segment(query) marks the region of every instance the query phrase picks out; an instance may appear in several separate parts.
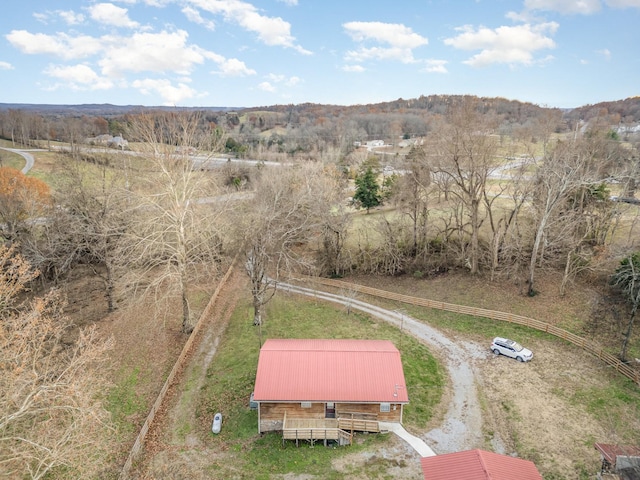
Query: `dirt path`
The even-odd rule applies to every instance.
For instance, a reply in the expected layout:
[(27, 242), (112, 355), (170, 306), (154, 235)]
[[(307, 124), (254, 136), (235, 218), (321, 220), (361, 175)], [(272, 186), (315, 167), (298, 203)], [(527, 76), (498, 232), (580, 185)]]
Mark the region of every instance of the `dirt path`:
[[(176, 453), (185, 447), (195, 452), (202, 446), (194, 428), (199, 422), (195, 415), (198, 395), (205, 382), (208, 368), (215, 355), (221, 337), (227, 325), (246, 282), (246, 274), (236, 269), (221, 290), (211, 316), (201, 328), (199, 336), (180, 376), (180, 380), (170, 387), (163, 407), (157, 413), (146, 443), (144, 460), (138, 468), (137, 478), (164, 478), (168, 468), (174, 462), (178, 471), (189, 471), (182, 462), (188, 462), (187, 457)], [(197, 478), (195, 477), (178, 477), (182, 478)]]
[(198, 394), (205, 383), (208, 368), (216, 353), (220, 338), (225, 329), (234, 310), (239, 297), (238, 293), (242, 290), (242, 286), (246, 281), (246, 277), (243, 273), (235, 270), (219, 294), (214, 310), (214, 315), (209, 319), (208, 328), (201, 329), (201, 336), (193, 354), (185, 369), (179, 389), (179, 395), (172, 409), (169, 413), (165, 429), (165, 435), (169, 443), (179, 445), (183, 444), (189, 447), (199, 446), (200, 442), (195, 432), (190, 431), (191, 426), (196, 425), (197, 421), (195, 416)]

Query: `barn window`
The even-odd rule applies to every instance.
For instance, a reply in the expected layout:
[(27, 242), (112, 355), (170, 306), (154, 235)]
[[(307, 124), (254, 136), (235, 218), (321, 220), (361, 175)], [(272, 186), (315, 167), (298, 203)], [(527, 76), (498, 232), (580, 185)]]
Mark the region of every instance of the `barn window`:
[(301, 402), (301, 408), (311, 408), (312, 404), (311, 402)]
[(390, 412), (390, 403), (384, 402), (380, 404), (380, 412)]

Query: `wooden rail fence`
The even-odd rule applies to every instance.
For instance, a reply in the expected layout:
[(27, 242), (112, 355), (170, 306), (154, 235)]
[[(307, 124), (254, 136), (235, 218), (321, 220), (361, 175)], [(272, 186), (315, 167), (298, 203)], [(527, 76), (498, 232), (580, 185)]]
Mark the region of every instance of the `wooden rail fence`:
[(525, 326), (559, 337), (579, 347), (592, 354), (640, 386), (640, 371), (635, 369), (623, 362), (617, 357), (607, 352), (598, 344), (550, 324), (529, 317), (503, 312), (454, 304), (405, 295), (343, 281), (318, 277), (303, 277), (298, 279), (305, 282), (323, 285), (345, 290), (350, 290), (376, 297), (397, 301), (408, 304), (468, 315), (487, 318)]
[(120, 473), (119, 480), (123, 480), (127, 479), (134, 462), (144, 445), (146, 436), (158, 410), (159, 410), (171, 385), (176, 379), (177, 374), (183, 367), (189, 353), (201, 329), (205, 319), (210, 315), (219, 294), (222, 288), (225, 284), (233, 271), (235, 263), (235, 258), (232, 263), (212, 295), (207, 305), (197, 321), (193, 330), (182, 349), (181, 353), (169, 374), (140, 431), (132, 447), (128, 457)]

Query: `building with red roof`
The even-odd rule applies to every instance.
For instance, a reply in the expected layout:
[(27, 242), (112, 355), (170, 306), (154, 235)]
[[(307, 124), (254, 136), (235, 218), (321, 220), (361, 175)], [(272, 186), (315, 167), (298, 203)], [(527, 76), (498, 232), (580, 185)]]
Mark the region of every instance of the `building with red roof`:
[(300, 435), (302, 427), (317, 426), (334, 426), (350, 430), (377, 431), (377, 421), (402, 422), (403, 405), (409, 402), (399, 350), (388, 340), (306, 339), (271, 339), (266, 341), (260, 350), (253, 399), (257, 404), (260, 432), (284, 430), (296, 420), (301, 427), (295, 435)]
[(525, 460), (478, 449), (421, 458), (421, 464), (425, 480), (543, 480), (541, 475), (533, 462)]
[(595, 443), (595, 449), (600, 452), (602, 462), (600, 474), (616, 474), (618, 478), (626, 480), (632, 480), (640, 479), (640, 447), (631, 445), (621, 445), (613, 444)]

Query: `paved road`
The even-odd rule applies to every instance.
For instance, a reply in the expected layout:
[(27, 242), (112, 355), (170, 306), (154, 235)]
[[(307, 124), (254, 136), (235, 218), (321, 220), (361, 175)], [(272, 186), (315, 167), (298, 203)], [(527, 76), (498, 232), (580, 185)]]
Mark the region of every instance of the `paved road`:
[(28, 152), (43, 152), (47, 150), (41, 149), (27, 149), (29, 150), (10, 148), (0, 147), (0, 149), (12, 152), (17, 154), (21, 156), (25, 159), (25, 167), (20, 171), (24, 174), (28, 173), (32, 169), (34, 165), (34, 157)]
[[(286, 165), (288, 166), (295, 165), (292, 163), (286, 163), (249, 159), (239, 159), (226, 156), (202, 155), (188, 155), (192, 162), (194, 170), (210, 170), (225, 165), (235, 164), (255, 166), (273, 166), (277, 167)], [(145, 156), (147, 153), (128, 150), (118, 150), (106, 148), (88, 147), (83, 146), (81, 151), (111, 154), (121, 154), (131, 156)], [(61, 151), (70, 151), (71, 147), (61, 146), (54, 146), (52, 150)]]

